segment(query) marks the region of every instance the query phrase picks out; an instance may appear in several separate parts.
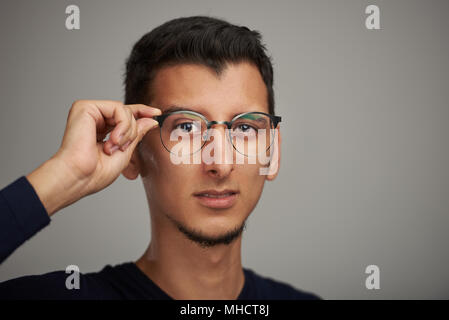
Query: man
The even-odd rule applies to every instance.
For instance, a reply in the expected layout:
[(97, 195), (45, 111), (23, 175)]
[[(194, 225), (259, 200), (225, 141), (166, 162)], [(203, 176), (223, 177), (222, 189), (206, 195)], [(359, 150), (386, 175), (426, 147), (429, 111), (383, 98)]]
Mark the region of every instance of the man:
[[(51, 215), (83, 197), (108, 187), (121, 173), (128, 179), (142, 178), (151, 215), (151, 242), (138, 261), (107, 266), (98, 272), (80, 275), (79, 289), (67, 290), (65, 283), (68, 275), (63, 271), (13, 279), (0, 284), (0, 297), (5, 298), (119, 299), (316, 299), (315, 295), (295, 289), (289, 285), (259, 276), (251, 270), (241, 268), (241, 236), (247, 219), (259, 200), (265, 181), (276, 178), (280, 156), (279, 118), (274, 115), (273, 70), (258, 33), (214, 18), (197, 16), (172, 20), (149, 32), (136, 43), (127, 62), (125, 104), (115, 101), (76, 101), (70, 110), (62, 145), (53, 157), (27, 176), (19, 179), (1, 191), (1, 257), (2, 261), (22, 243), (49, 223)], [(248, 141), (268, 141), (269, 145), (261, 150), (270, 152), (269, 164), (258, 160), (252, 163), (248, 161), (253, 151)], [(243, 155), (247, 162), (227, 161), (224, 156), (230, 149), (232, 156)], [(203, 155), (198, 163), (190, 162), (200, 151)], [(260, 135), (261, 129), (270, 131), (268, 140)], [(173, 151), (183, 143), (189, 150)], [(198, 146), (191, 137), (195, 135), (201, 139)], [(209, 154), (202, 152), (212, 144)], [(270, 170), (260, 173), (268, 166)]]

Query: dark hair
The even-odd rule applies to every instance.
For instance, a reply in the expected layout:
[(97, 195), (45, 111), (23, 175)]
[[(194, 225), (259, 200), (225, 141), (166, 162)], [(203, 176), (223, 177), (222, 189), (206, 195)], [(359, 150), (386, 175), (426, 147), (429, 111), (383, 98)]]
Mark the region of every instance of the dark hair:
[(243, 26), (237, 26), (216, 18), (201, 16), (194, 16), (171, 20), (159, 26), (143, 36), (134, 46), (126, 64), (126, 71), (124, 83), (125, 87), (125, 104), (150, 103), (152, 95), (150, 85), (158, 70), (164, 66), (182, 63), (197, 63), (212, 68), (219, 75), (228, 63), (236, 63), (246, 61), (255, 65), (259, 70), (267, 89), (269, 113), (274, 114), (273, 70), (270, 58), (266, 53), (266, 48), (261, 42), (261, 36), (259, 32), (251, 30)]

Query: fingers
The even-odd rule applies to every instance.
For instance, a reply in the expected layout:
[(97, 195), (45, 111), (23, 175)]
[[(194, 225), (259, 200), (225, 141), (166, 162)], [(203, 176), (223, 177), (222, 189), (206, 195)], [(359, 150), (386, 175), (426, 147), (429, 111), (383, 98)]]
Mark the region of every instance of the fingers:
[(124, 151), (131, 146), (132, 151), (134, 149), (138, 142), (140, 142), (147, 132), (158, 125), (158, 123), (156, 120), (149, 118), (141, 118), (137, 120), (133, 119), (132, 126), (130, 130), (130, 134), (126, 143), (122, 145), (119, 149), (122, 151)]
[[(96, 141), (100, 142), (110, 133), (109, 139), (104, 143), (103, 148), (104, 152), (110, 155), (118, 149), (125, 150), (137, 137), (141, 140), (142, 136), (137, 121), (140, 119), (147, 119), (157, 115), (161, 114), (161, 110), (142, 104), (124, 105), (121, 101), (99, 100), (79, 100), (74, 103), (68, 117), (74, 122), (78, 116), (88, 115), (94, 118), (96, 130)], [(144, 126), (145, 132), (149, 130), (149, 126)], [(90, 129), (83, 128), (81, 131), (90, 130)]]
[(149, 118), (142, 118), (137, 121), (137, 129), (138, 143), (149, 130), (157, 126), (158, 126), (158, 122), (156, 120)]
[(132, 152), (148, 131), (152, 129), (153, 128), (158, 126), (158, 122), (157, 121), (150, 118), (139, 118), (135, 123), (134, 131), (132, 137), (131, 135), (131, 139), (120, 148), (121, 151), (126, 151), (128, 148)]
[[(118, 150), (125, 151), (137, 137), (139, 142), (146, 132), (156, 124), (157, 122), (149, 118), (162, 113), (159, 109), (140, 104), (132, 105), (122, 105), (115, 102), (111, 105), (102, 103), (102, 107), (101, 111), (104, 116), (107, 117), (106, 122), (109, 126), (115, 124), (108, 141), (106, 141), (103, 147), (105, 153), (110, 155)], [(139, 119), (146, 119), (143, 124), (139, 127), (138, 123)]]
[(137, 123), (132, 112), (129, 108), (126, 108), (127, 113), (128, 113), (130, 124), (129, 128), (123, 137), (124, 144), (120, 146), (120, 150), (122, 151), (126, 150), (126, 149), (131, 142), (132, 141), (136, 138), (137, 134)]
[(161, 114), (161, 110), (157, 108), (151, 107), (141, 104), (135, 104), (133, 105), (126, 105), (129, 107), (136, 119), (143, 118), (150, 118), (154, 116), (159, 115)]

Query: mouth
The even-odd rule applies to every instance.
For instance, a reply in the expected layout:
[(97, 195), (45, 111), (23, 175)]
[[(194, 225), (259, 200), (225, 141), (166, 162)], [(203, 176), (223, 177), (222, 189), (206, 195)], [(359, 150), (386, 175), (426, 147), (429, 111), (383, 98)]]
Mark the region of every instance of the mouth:
[(200, 204), (204, 206), (209, 208), (220, 209), (225, 209), (230, 207), (234, 204), (237, 199), (239, 192), (235, 190), (226, 189), (221, 191), (215, 190), (207, 190), (193, 194), (199, 200)]

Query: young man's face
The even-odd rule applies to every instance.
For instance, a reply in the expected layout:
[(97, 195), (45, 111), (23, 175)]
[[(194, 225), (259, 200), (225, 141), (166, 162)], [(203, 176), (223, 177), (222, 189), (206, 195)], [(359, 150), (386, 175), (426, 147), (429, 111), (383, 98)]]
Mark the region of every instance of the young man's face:
[[(201, 164), (176, 164), (171, 161), (170, 154), (163, 146), (160, 139), (160, 127), (151, 131), (143, 138), (140, 152), (135, 152), (134, 161), (144, 183), (152, 214), (164, 215), (191, 238), (196, 238), (211, 244), (226, 243), (225, 239), (232, 240), (240, 234), (246, 219), (258, 202), (266, 179), (274, 179), (275, 175), (260, 175), (261, 164), (248, 164), (247, 160), (242, 164), (221, 164), (217, 163), (207, 164), (202, 161)], [(268, 112), (267, 89), (257, 68), (249, 63), (229, 64), (219, 77), (213, 70), (201, 65), (187, 64), (165, 67), (158, 72), (152, 84), (153, 99), (150, 104), (164, 111), (174, 106), (181, 106), (202, 114), (210, 121), (229, 121), (237, 114), (253, 111)], [(196, 194), (209, 190), (221, 191), (227, 189), (237, 192), (231, 200), (221, 205), (219, 201), (205, 199)], [(224, 137), (225, 125), (215, 125), (214, 129), (222, 131)]]

